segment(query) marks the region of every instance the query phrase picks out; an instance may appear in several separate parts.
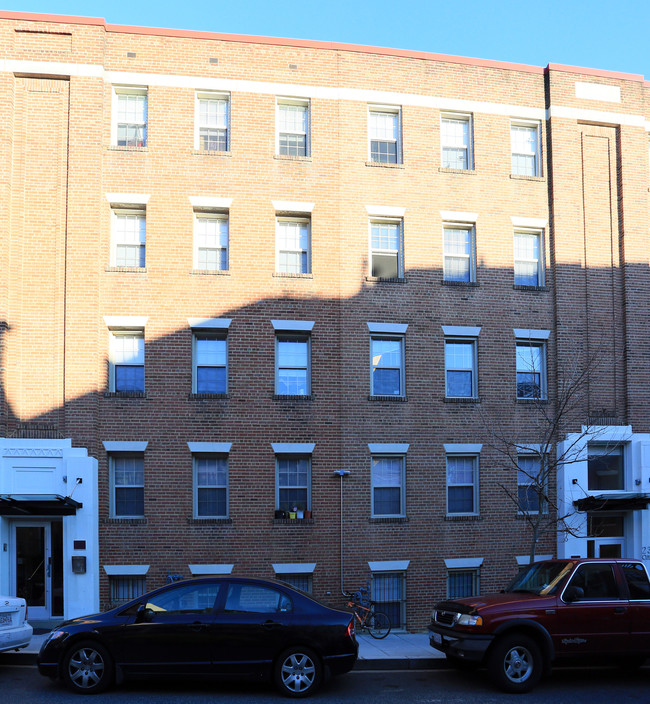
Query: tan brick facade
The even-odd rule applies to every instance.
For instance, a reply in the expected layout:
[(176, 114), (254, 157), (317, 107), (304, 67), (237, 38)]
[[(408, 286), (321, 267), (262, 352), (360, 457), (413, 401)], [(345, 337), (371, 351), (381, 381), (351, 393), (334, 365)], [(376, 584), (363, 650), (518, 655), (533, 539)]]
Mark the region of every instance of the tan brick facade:
[[(592, 382), (582, 422), (594, 415), (648, 433), (648, 260), (650, 85), (640, 77), (551, 65), (547, 69), (353, 46), (111, 26), (101, 20), (25, 15), (0, 12), (0, 305), (4, 402), (0, 436), (69, 438), (99, 460), (99, 570), (102, 607), (111, 600), (104, 565), (148, 565), (146, 587), (159, 586), (170, 573), (190, 576), (190, 565), (233, 565), (235, 573), (273, 576), (273, 565), (313, 565), (313, 592), (338, 603), (340, 587), (353, 590), (381, 572), (404, 572), (402, 625), (414, 631), (426, 625), (432, 603), (447, 593), (447, 560), (480, 560), (480, 587), (496, 589), (516, 570), (515, 557), (528, 554), (529, 534), (501, 485), (516, 491), (517, 474), (504, 472), (487, 443), (485, 424), (499, 419), (522, 443), (531, 442), (531, 406), (516, 399), (515, 330), (546, 331), (546, 384), (551, 407), (558, 373), (577, 349), (604, 357), (603, 374)], [(271, 443), (314, 443), (310, 473), (312, 520), (276, 520), (276, 459)], [(193, 340), (189, 319), (230, 319), (226, 396), (193, 395)], [(304, 399), (275, 394), (275, 321), (313, 321), (310, 342), (311, 393)], [(194, 515), (192, 455), (188, 443), (232, 443), (228, 457), (228, 516), (204, 521)], [(110, 393), (110, 318), (144, 318), (145, 394)], [(228, 210), (228, 270), (217, 274), (197, 271), (194, 261), (194, 208), (189, 198), (231, 199)], [(116, 517), (106, 442), (144, 442), (144, 520)], [(372, 516), (371, 443), (407, 445), (401, 516)], [(370, 324), (408, 326), (403, 336), (403, 393), (392, 399), (371, 392)], [(446, 444), (480, 445), (477, 510), (470, 516), (447, 516)], [(481, 329), (475, 342), (477, 399), (446, 399), (444, 326)], [(298, 204), (288, 213), (309, 219), (311, 267), (301, 276), (276, 275), (277, 201)], [(146, 216), (145, 267), (113, 266), (115, 213), (139, 197)], [(195, 144), (196, 91), (229, 96), (228, 151), (203, 153)], [(115, 86), (135, 86), (146, 90), (146, 147), (114, 146)], [(276, 154), (276, 97), (308, 99), (308, 157), (289, 157)], [(404, 274), (389, 282), (370, 276), (369, 224), (373, 219), (400, 224)], [(399, 108), (401, 163), (382, 165), (370, 161), (368, 139), (368, 105)], [(475, 272), (469, 285), (443, 283), (443, 224), (471, 227)], [(536, 286), (514, 286), (513, 232), (542, 232), (543, 280)], [(466, 170), (442, 168), (441, 115), (467, 115), (471, 130), (471, 162)], [(511, 174), (511, 123), (538, 126), (535, 175)], [(548, 534), (537, 552), (556, 554), (556, 537)], [(342, 482), (333, 472), (350, 470)]]

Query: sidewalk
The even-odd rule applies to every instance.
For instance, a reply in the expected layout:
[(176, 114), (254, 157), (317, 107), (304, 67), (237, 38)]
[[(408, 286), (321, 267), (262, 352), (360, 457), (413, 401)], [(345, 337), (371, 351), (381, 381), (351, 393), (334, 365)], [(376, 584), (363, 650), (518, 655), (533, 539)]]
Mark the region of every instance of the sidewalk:
[[(401, 669), (426, 670), (446, 667), (445, 655), (431, 648), (427, 634), (390, 633), (385, 639), (377, 640), (366, 634), (357, 634), (359, 645), (359, 657), (354, 669), (358, 671), (371, 670), (397, 670)], [(35, 664), (37, 654), (48, 633), (39, 632), (44, 629), (37, 629), (37, 633), (33, 636), (29, 645), (23, 650), (0, 653), (0, 667), (4, 665), (31, 665)]]

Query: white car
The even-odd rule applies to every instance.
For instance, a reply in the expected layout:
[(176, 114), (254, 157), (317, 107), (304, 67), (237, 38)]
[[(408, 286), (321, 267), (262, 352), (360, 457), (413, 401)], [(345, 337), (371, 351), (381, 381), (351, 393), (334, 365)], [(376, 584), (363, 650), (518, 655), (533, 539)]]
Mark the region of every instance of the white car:
[(18, 650), (27, 646), (31, 639), (33, 632), (33, 628), (26, 620), (27, 612), (27, 608), (25, 599), (17, 597), (5, 596), (0, 596), (0, 652), (12, 650)]

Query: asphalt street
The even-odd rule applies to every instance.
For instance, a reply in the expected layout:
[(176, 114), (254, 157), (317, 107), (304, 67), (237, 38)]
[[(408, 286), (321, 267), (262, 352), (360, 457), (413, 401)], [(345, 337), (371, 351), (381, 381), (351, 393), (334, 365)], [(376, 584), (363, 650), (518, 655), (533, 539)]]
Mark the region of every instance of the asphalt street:
[[(330, 681), (308, 701), (359, 704), (458, 704), (468, 702), (486, 704), (513, 702), (524, 704), (620, 704), (650, 702), (650, 666), (630, 675), (624, 675), (618, 668), (559, 668), (535, 690), (527, 695), (508, 695), (495, 691), (484, 672), (465, 673), (452, 670), (353, 672)], [(229, 683), (210, 681), (195, 682), (184, 680), (145, 682), (128, 682), (107, 692), (88, 699), (71, 694), (59, 683), (43, 678), (33, 666), (1, 666), (0, 671), (0, 689), (3, 701), (24, 704), (82, 704), (92, 698), (92, 704), (116, 704), (122, 702), (133, 704), (230, 704), (264, 704), (290, 701), (276, 693), (270, 684), (246, 682)]]

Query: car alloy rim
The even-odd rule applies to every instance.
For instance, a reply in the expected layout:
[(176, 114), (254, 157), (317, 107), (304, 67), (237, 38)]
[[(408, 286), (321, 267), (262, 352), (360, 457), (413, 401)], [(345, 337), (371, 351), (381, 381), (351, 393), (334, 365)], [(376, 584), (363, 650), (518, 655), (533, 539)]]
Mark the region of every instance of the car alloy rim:
[(312, 660), (306, 655), (302, 653), (295, 653), (286, 658), (283, 663), (281, 672), (283, 685), (289, 690), (293, 692), (303, 692), (312, 686), (315, 678), (316, 672), (315, 666)]
[(97, 685), (102, 679), (104, 672), (104, 663), (103, 659), (98, 651), (92, 648), (82, 648), (73, 654), (69, 662), (68, 670), (71, 681), (78, 687), (82, 689), (88, 689)]
[(509, 650), (504, 659), (504, 668), (506, 676), (510, 681), (517, 683), (523, 683), (530, 677), (533, 667), (531, 653), (525, 648), (521, 646), (516, 646)]

